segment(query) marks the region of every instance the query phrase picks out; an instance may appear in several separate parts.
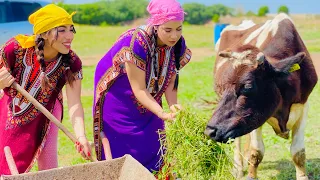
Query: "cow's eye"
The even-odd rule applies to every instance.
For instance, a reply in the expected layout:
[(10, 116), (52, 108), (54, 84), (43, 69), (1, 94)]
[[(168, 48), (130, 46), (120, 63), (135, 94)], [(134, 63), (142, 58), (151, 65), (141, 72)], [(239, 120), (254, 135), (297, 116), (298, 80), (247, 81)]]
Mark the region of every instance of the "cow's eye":
[(254, 87), (253, 89), (254, 84), (250, 83), (246, 83), (248, 84), (244, 84), (241, 89), (240, 92), (241, 94), (245, 95), (249, 95), (253, 93), (254, 91)]
[(246, 89), (251, 89), (252, 88), (252, 84), (245, 84), (244, 87)]

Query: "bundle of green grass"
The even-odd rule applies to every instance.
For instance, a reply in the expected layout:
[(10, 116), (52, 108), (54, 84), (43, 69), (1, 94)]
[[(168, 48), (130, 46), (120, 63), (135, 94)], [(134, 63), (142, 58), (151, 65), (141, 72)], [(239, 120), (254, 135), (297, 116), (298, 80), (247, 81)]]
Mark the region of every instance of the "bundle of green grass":
[(161, 140), (162, 145), (166, 147), (166, 152), (163, 156), (164, 166), (158, 174), (158, 179), (165, 179), (166, 176), (173, 174), (177, 177), (183, 179), (195, 179), (199, 180), (218, 179), (234, 179), (231, 173), (232, 165), (232, 160), (230, 156), (231, 149), (230, 145), (222, 145), (215, 142), (203, 134), (208, 118), (208, 113), (195, 113), (190, 111), (190, 109), (186, 109), (179, 113), (175, 121), (166, 123), (166, 128), (165, 132), (160, 132)]

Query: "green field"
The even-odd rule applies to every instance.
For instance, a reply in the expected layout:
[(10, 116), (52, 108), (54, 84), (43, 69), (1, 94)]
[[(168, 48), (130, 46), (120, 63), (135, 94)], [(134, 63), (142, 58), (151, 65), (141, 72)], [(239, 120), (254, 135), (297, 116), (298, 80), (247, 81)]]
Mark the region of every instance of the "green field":
[[(214, 48), (213, 41), (213, 26), (184, 26), (183, 34), (187, 41), (187, 45), (196, 53), (190, 63), (182, 70), (179, 88), (179, 102), (193, 113), (201, 113), (201, 117), (207, 117), (198, 119), (204, 121), (208, 120), (212, 114), (212, 110), (207, 106), (203, 106), (202, 99), (215, 100), (215, 94), (213, 91), (213, 74), (214, 54), (212, 49)], [(92, 134), (92, 115), (93, 83), (94, 65), (98, 58), (106, 52), (121, 33), (130, 27), (129, 26), (121, 27), (99, 27), (76, 25), (77, 32), (73, 46), (74, 49), (83, 59), (93, 61), (92, 65), (84, 67), (83, 91), (87, 93), (82, 97), (82, 101), (85, 111), (85, 118), (87, 135), (90, 141), (93, 141)], [(290, 155), (290, 141), (285, 140), (278, 137), (274, 134), (271, 127), (265, 125), (264, 130), (265, 156), (259, 168), (259, 176), (261, 180), (270, 179), (278, 179), (282, 180), (295, 179), (295, 170)], [(307, 168), (310, 179), (320, 180), (320, 155), (319, 151), (320, 145), (320, 126), (318, 113), (320, 108), (320, 88), (318, 84), (312, 93), (309, 100), (310, 106), (309, 117), (305, 135), (307, 159)], [(61, 132), (59, 132), (59, 166), (68, 166), (86, 162), (77, 154), (71, 141)], [(310, 52), (320, 52), (319, 44), (320, 40), (320, 33), (316, 28), (312, 29), (304, 29), (302, 25), (300, 30), (298, 29)], [(63, 123), (68, 129), (73, 130), (67, 113), (66, 100), (65, 103), (65, 115)], [(220, 179), (224, 179), (222, 174)]]

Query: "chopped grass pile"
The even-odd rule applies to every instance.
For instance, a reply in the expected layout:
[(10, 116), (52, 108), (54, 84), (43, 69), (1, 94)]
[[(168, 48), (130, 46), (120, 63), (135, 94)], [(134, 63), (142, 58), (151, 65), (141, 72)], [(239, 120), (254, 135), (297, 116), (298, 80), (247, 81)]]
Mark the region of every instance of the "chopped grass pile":
[(230, 158), (230, 146), (219, 144), (210, 139), (203, 133), (208, 119), (207, 117), (198, 113), (193, 113), (187, 109), (180, 112), (175, 121), (166, 123), (166, 131), (159, 133), (162, 135), (161, 142), (163, 146), (167, 147), (166, 152), (163, 156), (164, 166), (160, 172), (158, 178), (162, 179), (169, 174), (175, 174), (178, 178), (185, 179), (195, 179), (199, 180), (204, 179), (206, 180), (211, 179), (234, 179), (231, 173), (232, 165), (232, 158)]

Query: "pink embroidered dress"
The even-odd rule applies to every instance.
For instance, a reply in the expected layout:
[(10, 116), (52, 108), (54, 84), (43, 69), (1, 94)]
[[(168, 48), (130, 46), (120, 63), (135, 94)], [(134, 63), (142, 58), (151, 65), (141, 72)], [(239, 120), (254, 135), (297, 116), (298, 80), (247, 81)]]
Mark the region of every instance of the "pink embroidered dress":
[[(161, 166), (161, 151), (158, 130), (163, 130), (164, 124), (162, 120), (139, 103), (132, 91), (125, 69), (124, 62), (134, 63), (137, 67), (146, 72), (146, 88), (160, 105), (162, 105), (161, 99), (163, 94), (176, 73), (175, 57), (174, 52), (175, 47), (163, 46), (165, 47), (156, 47), (155, 55), (158, 66), (159, 78), (158, 85), (159, 89), (155, 92), (155, 75), (153, 68), (151, 53), (154, 49), (155, 45), (147, 31), (147, 27), (145, 26), (129, 30), (120, 36), (118, 40), (100, 61), (96, 68), (94, 85), (95, 95), (93, 108), (94, 124), (94, 133), (95, 147), (98, 160), (104, 160), (105, 156), (100, 139), (100, 132), (103, 131), (109, 140), (113, 158), (121, 157), (126, 154), (130, 154), (142, 164), (151, 171), (158, 171)], [(184, 67), (190, 60), (191, 56), (191, 52), (186, 46), (182, 36), (180, 58), (180, 68)]]
[[(17, 165), (19, 173), (28, 172), (32, 167), (34, 163), (40, 155), (46, 141), (47, 135), (51, 125), (50, 121), (25, 98), (12, 87), (3, 89), (4, 94), (0, 101), (0, 174), (10, 174), (3, 150), (6, 145), (10, 147), (15, 161)], [(66, 67), (60, 56), (56, 60), (46, 63), (46, 72), (51, 84), (54, 88), (44, 91), (40, 88), (40, 80), (39, 76), (41, 71), (39, 62), (38, 62), (34, 47), (26, 49), (23, 49), (15, 39), (10, 39), (0, 50), (0, 68), (5, 66), (16, 79), (16, 82), (22, 86), (27, 91), (45, 107), (52, 113), (56, 103), (62, 103), (62, 95), (61, 91), (66, 82), (65, 73)], [(71, 58), (70, 67), (76, 79), (82, 79), (82, 65), (80, 59), (74, 52), (70, 51)], [(64, 111), (63, 108), (59, 110)]]

